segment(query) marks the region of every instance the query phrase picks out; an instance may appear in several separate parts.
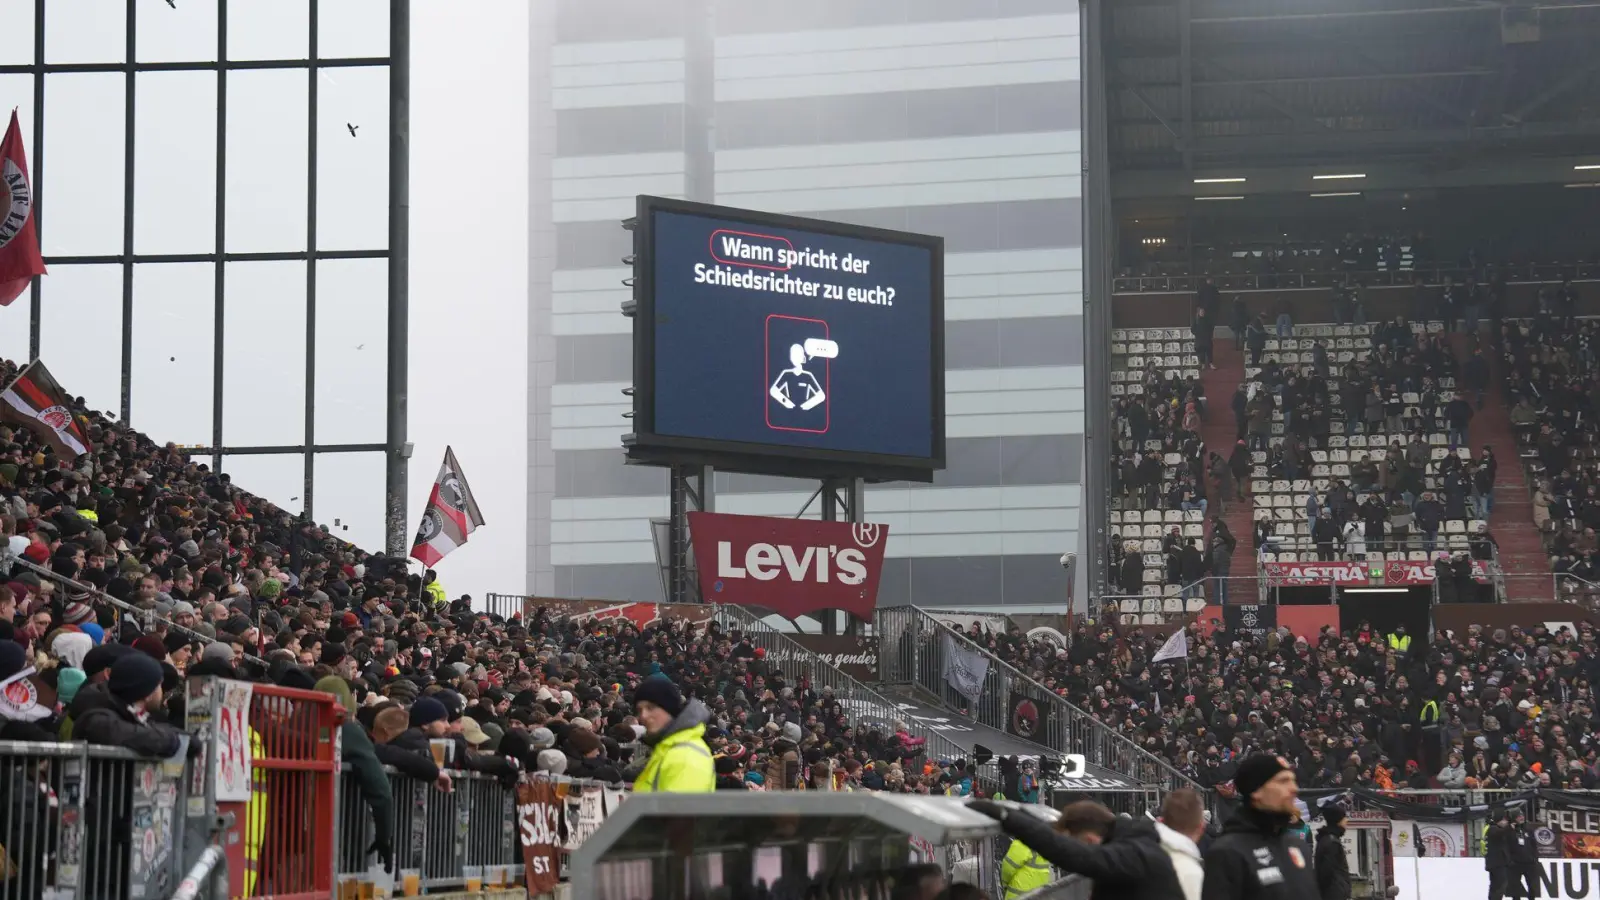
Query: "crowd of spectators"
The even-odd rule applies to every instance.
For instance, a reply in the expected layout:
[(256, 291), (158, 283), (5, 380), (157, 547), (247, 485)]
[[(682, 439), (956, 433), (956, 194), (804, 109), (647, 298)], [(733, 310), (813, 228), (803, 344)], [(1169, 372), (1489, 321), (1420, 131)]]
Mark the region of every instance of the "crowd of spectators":
[(1533, 484), (1532, 515), (1550, 558), (1552, 571), (1562, 577), (1564, 591), (1592, 602), (1600, 599), (1600, 539), (1595, 538), (1600, 524), (1600, 423), (1600, 323), (1573, 317), (1576, 295), (1569, 283), (1554, 291), (1532, 319), (1503, 322), (1499, 338), (1511, 421)]
[(1353, 631), (1297, 635), (1282, 627), (1259, 634), (1203, 634), (1200, 624), (1189, 625), (1187, 659), (1151, 664), (1165, 637), (1102, 623), (1078, 625), (1068, 648), (1029, 638), (1018, 628), (991, 634), (975, 623), (967, 633), (974, 641), (1203, 784), (1225, 790), (1237, 761), (1257, 751), (1279, 754), (1296, 763), (1301, 785), (1317, 788), (1600, 788), (1600, 724), (1592, 685), (1600, 674), (1600, 635), (1586, 622), (1572, 628), (1492, 629), (1475, 625), (1467, 632), (1417, 635), (1403, 652), (1366, 622)]
[[(507, 619), (473, 609), (470, 596), (450, 597), (433, 572), (359, 548), (244, 491), (172, 446), (161, 446), (80, 404), (75, 410), (94, 449), (77, 459), (60, 458), (29, 429), (0, 425), (0, 684), (25, 679), (37, 687), (37, 704), (0, 704), (0, 737), (19, 740), (69, 739), (123, 746), (155, 756), (176, 752), (186, 679), (206, 674), (334, 693), (353, 713), (358, 733), (346, 735), (346, 760), (382, 763), (448, 791), (451, 777), (435, 763), (430, 742), (446, 740), (452, 748), (449, 767), (511, 780), (528, 771), (627, 783), (643, 766), (651, 741), (634, 710), (635, 694), (645, 684), (679, 721), (701, 724), (715, 756), (719, 789), (854, 789), (963, 794), (973, 792), (974, 769), (964, 760), (933, 760), (904, 723), (856, 714), (841, 698), (781, 672), (742, 634), (687, 622), (586, 621), (541, 610)], [(0, 362), (0, 384), (9, 382), (16, 368)]]

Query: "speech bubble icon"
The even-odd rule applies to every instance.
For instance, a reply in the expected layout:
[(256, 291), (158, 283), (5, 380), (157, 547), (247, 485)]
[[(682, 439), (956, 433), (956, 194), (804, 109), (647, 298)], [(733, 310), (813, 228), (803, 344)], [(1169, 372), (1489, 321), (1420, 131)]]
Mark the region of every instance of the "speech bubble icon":
[(839, 350), (837, 343), (828, 339), (810, 338), (804, 341), (803, 348), (809, 358), (821, 358), (832, 359), (837, 357)]

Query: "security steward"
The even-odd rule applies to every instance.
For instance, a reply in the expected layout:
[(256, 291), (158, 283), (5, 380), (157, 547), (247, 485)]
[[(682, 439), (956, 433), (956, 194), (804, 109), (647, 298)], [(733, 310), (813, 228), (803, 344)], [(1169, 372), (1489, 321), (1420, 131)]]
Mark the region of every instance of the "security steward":
[[(1089, 800), (1068, 805), (1054, 827), (1033, 814), (985, 800), (969, 801), (968, 807), (998, 820), (1005, 832), (1015, 838), (1013, 852), (1019, 843), (1065, 872), (1082, 876), (1093, 881), (1092, 900), (1183, 900), (1184, 894), (1170, 858), (1163, 849), (1153, 821), (1116, 816), (1103, 806)], [(1015, 882), (1007, 882), (1007, 900), (1026, 892), (1014, 890)]]
[(1004, 900), (1010, 900), (1043, 887), (1051, 881), (1050, 866), (1048, 862), (1019, 839), (1013, 839), (1002, 862), (1001, 875), (1004, 888)]
[(1258, 753), (1241, 760), (1233, 780), (1240, 807), (1204, 854), (1205, 874), (1201, 900), (1302, 900), (1320, 895), (1309, 848), (1289, 831), (1296, 809), (1298, 789), (1294, 770), (1279, 756)]
[(1486, 826), (1484, 836), (1484, 863), (1489, 882), (1488, 900), (1499, 900), (1506, 895), (1512, 869), (1511, 842), (1511, 830), (1508, 813), (1502, 810), (1495, 813), (1490, 823)]
[(705, 724), (709, 719), (709, 710), (698, 700), (685, 701), (676, 685), (662, 675), (645, 679), (634, 693), (638, 721), (647, 729), (642, 742), (651, 749), (650, 756), (633, 786), (634, 792), (714, 792), (716, 785), (715, 761), (704, 739)]
[(1512, 827), (1509, 834), (1510, 839), (1508, 843), (1511, 861), (1510, 875), (1508, 879), (1508, 891), (1513, 898), (1539, 898), (1542, 869), (1539, 863), (1536, 841), (1531, 827), (1522, 811), (1518, 810), (1512, 814)]

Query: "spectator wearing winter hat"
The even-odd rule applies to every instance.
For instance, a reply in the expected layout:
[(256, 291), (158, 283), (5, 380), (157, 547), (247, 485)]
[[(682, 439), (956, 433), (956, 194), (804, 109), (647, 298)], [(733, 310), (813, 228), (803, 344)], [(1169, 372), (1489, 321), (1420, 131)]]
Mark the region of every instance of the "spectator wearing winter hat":
[(586, 729), (573, 729), (566, 737), (567, 760), (566, 773), (572, 777), (592, 779), (609, 782), (621, 782), (621, 772), (604, 756), (604, 743), (601, 737)]
[(89, 743), (125, 747), (143, 755), (167, 758), (177, 753), (181, 745), (179, 732), (170, 726), (154, 720), (151, 715), (161, 709), (163, 674), (161, 664), (144, 653), (136, 651), (120, 657), (110, 668), (109, 678), (104, 682), (89, 685), (79, 691), (71, 708), (73, 720), (72, 739)]
[[(1241, 806), (1206, 852), (1203, 897), (1218, 900), (1298, 900), (1319, 895), (1311, 851), (1289, 831), (1296, 813), (1298, 793), (1295, 771), (1283, 758), (1268, 754), (1256, 754), (1241, 760), (1232, 781)], [(1257, 870), (1266, 866), (1275, 867), (1279, 877), (1271, 883), (1257, 877)]]
[(711, 752), (703, 738), (710, 711), (698, 700), (685, 701), (677, 686), (664, 676), (652, 676), (641, 683), (635, 693), (634, 701), (639, 720), (646, 728), (644, 744), (652, 749), (642, 771), (633, 783), (635, 792), (711, 792), (715, 790), (715, 770)]

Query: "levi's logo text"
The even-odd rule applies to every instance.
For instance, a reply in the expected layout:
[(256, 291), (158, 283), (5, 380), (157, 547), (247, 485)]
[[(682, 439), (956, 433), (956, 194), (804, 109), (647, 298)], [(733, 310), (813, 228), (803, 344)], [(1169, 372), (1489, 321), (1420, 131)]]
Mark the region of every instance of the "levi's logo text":
[(758, 606), (790, 617), (825, 609), (844, 609), (867, 618), (875, 607), (877, 587), (887, 540), (887, 527), (876, 524), (835, 522), (691, 512), (689, 519), (702, 596), (708, 602)]

